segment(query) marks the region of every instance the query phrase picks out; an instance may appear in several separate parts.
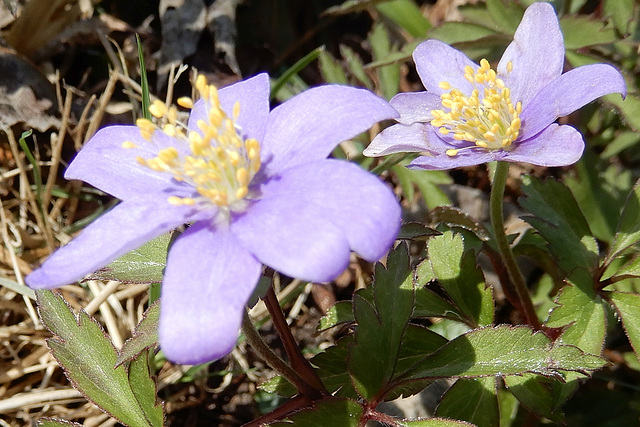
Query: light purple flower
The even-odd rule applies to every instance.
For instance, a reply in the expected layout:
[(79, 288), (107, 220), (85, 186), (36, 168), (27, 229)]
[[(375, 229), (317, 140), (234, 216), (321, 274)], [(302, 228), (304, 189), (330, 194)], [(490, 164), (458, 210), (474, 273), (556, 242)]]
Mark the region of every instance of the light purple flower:
[(417, 152), (422, 154), (407, 166), (416, 169), (447, 169), (496, 161), (524, 162), (544, 166), (559, 166), (572, 164), (580, 158), (584, 149), (584, 142), (580, 133), (571, 126), (554, 124), (558, 117), (565, 116), (597, 98), (610, 93), (626, 94), (626, 87), (622, 75), (608, 64), (585, 65), (562, 74), (564, 62), (564, 43), (557, 16), (549, 3), (535, 3), (527, 9), (511, 43), (507, 48), (494, 71), (486, 60), (477, 65), (459, 51), (439, 41), (429, 40), (419, 44), (412, 55), (426, 92), (401, 93), (389, 101), (400, 114), (399, 124), (393, 125), (377, 135), (363, 154), (370, 156), (380, 156), (401, 152)]
[[(367, 91), (343, 86), (323, 86), (308, 90), (269, 111), (269, 76), (263, 74), (217, 91), (200, 77), (195, 86), (203, 98), (194, 105), (186, 130), (176, 121), (176, 111), (156, 102), (150, 110), (163, 125), (162, 130), (149, 120), (139, 120), (136, 126), (113, 126), (100, 130), (79, 153), (66, 171), (65, 178), (83, 180), (123, 201), (93, 223), (68, 244), (57, 251), (25, 280), (32, 288), (52, 288), (75, 282), (146, 242), (185, 223), (191, 224), (176, 240), (170, 249), (163, 283), (159, 332), (160, 344), (167, 357), (176, 363), (196, 364), (222, 357), (234, 347), (246, 302), (251, 295), (265, 264), (289, 276), (316, 282), (332, 281), (347, 267), (351, 249), (370, 262), (381, 258), (393, 243), (400, 225), (400, 208), (392, 192), (379, 179), (350, 162), (327, 158), (338, 143), (361, 133), (380, 120), (398, 117), (391, 105)], [(190, 100), (178, 100), (181, 105), (191, 107)]]

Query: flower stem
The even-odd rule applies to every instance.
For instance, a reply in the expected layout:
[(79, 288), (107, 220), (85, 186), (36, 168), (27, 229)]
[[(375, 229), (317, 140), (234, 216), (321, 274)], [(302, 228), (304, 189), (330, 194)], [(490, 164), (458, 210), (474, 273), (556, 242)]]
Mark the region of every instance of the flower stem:
[(509, 167), (509, 163), (499, 161), (497, 164), (492, 185), (490, 201), (490, 217), (498, 250), (505, 266), (510, 280), (502, 285), (511, 288), (505, 293), (506, 295), (513, 294), (518, 300), (512, 302), (525, 318), (526, 323), (539, 330), (541, 325), (536, 313), (527, 287), (523, 276), (516, 262), (515, 257), (512, 251), (505, 232), (503, 214), (503, 202), (504, 194)]
[(328, 394), (325, 387), (316, 371), (302, 353), (295, 340), (287, 323), (275, 293), (272, 286), (270, 286), (264, 298), (265, 304), (271, 316), (275, 328), (283, 344), (293, 370), (302, 376), (308, 385), (313, 387), (315, 391), (321, 394)]
[(249, 317), (248, 313), (245, 311), (242, 323), (242, 330), (249, 344), (252, 348), (269, 366), (275, 370), (290, 383), (295, 386), (298, 391), (303, 395), (310, 394), (317, 394), (317, 391), (304, 380), (301, 376), (274, 353), (264, 341), (256, 329)]

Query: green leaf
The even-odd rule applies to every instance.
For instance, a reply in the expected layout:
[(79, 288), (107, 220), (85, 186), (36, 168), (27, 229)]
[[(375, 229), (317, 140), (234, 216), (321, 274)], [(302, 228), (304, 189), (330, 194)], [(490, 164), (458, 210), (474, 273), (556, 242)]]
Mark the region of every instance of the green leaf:
[(604, 148), (604, 149), (600, 155), (601, 159), (609, 159), (619, 154), (623, 151), (627, 149), (636, 145), (640, 140), (640, 136), (637, 132), (629, 131), (622, 131), (617, 133), (613, 140), (610, 141)]
[(318, 57), (320, 70), (324, 79), (327, 83), (346, 85), (349, 82), (342, 67), (332, 55), (325, 50), (321, 50)]
[(398, 354), (404, 331), (412, 315), (414, 300), (413, 273), (409, 265), (408, 247), (402, 244), (388, 254), (386, 270), (380, 263), (375, 266), (375, 281), (372, 285), (373, 302), (366, 301), (359, 292), (354, 295), (354, 313), (358, 325), (355, 335), (355, 342), (350, 349), (350, 371), (356, 388), (362, 397), (369, 399), (376, 395), (393, 376)]
[(127, 361), (137, 358), (139, 354), (150, 348), (157, 346), (158, 342), (158, 326), (160, 310), (160, 304), (157, 300), (144, 312), (143, 317), (136, 327), (131, 337), (124, 344), (118, 353), (116, 367)]
[(525, 326), (510, 327), (506, 325), (487, 327), (471, 331), (452, 340), (437, 352), (424, 358), (402, 377), (407, 379), (424, 378), (465, 378), (500, 375), (519, 375), (530, 372), (548, 376), (561, 376), (561, 371), (589, 371), (598, 369), (607, 363), (604, 359), (583, 352), (575, 346), (552, 344), (548, 337)]
[(419, 222), (404, 222), (401, 227), (401, 228), (397, 237), (398, 240), (427, 240), (429, 237), (441, 234), (440, 232)]
[(573, 272), (568, 279), (570, 285), (565, 286), (558, 295), (555, 302), (559, 305), (550, 314), (545, 326), (553, 328), (565, 328), (560, 338), (562, 343), (574, 345), (588, 353), (599, 355), (602, 351), (606, 330), (605, 304), (600, 297), (596, 295), (593, 289), (593, 280), (590, 274), (584, 270), (580, 269)]
[(347, 65), (347, 71), (350, 72), (353, 77), (367, 88), (370, 90), (373, 88), (373, 84), (364, 69), (364, 65), (362, 61), (359, 57), (354, 51), (354, 50), (345, 45), (340, 45), (339, 48), (342, 56), (345, 60)]
[(82, 425), (80, 424), (64, 420), (48, 418), (42, 418), (38, 420), (37, 425), (39, 427), (70, 427), (68, 426), (77, 427), (82, 427)]
[(640, 131), (640, 96), (633, 94), (628, 94), (626, 98), (623, 100), (619, 94), (609, 94), (601, 98), (604, 102), (611, 104), (617, 108), (623, 117), (627, 125), (633, 130), (637, 132)]
[(431, 418), (426, 420), (406, 421), (399, 421), (397, 426), (410, 427), (474, 427), (475, 425), (464, 421), (452, 420), (437, 418)]
[(610, 298), (620, 316), (625, 332), (636, 355), (640, 361), (640, 295), (620, 292), (611, 292)]
[(540, 180), (530, 176), (523, 176), (522, 180), (525, 197), (520, 199), (520, 205), (536, 216), (528, 216), (523, 218), (535, 228), (549, 244), (550, 249), (557, 259), (559, 265), (566, 273), (577, 267), (581, 267), (587, 270), (595, 270), (598, 265), (598, 246), (581, 211), (579, 206), (568, 188), (559, 182), (552, 179)]
[(515, 2), (511, 1), (495, 0), (487, 0), (486, 7), (497, 27), (503, 32), (507, 34), (513, 34), (521, 21), (525, 10)]
[(329, 426), (352, 427), (358, 427), (364, 412), (362, 406), (353, 400), (341, 398), (332, 398), (334, 397), (313, 402), (313, 406), (309, 409), (301, 410), (288, 418), (293, 423), (282, 422), (268, 425), (275, 427), (290, 427), (291, 425), (309, 427), (325, 427)]
[(565, 49), (579, 49), (589, 46), (612, 43), (617, 40), (615, 32), (612, 28), (605, 28), (600, 20), (592, 20), (583, 16), (564, 16), (560, 21), (560, 26), (564, 37)]
[(605, 17), (611, 17), (615, 26), (619, 33), (623, 34), (628, 34), (629, 30), (629, 23), (633, 20), (634, 12), (634, 0), (605, 0), (603, 8)]
[(444, 395), (436, 411), (436, 416), (461, 420), (472, 422), (479, 427), (493, 427), (499, 425), (499, 411), (497, 398), (496, 379), (493, 377), (470, 379), (459, 379)]
[(438, 206), (451, 204), (451, 202), (444, 192), (440, 189), (440, 185), (452, 184), (452, 180), (445, 172), (439, 171), (433, 171), (411, 170), (404, 167), (410, 162), (406, 160), (392, 167), (392, 169), (400, 183), (406, 198), (410, 201), (414, 201), (415, 191), (415, 187), (419, 190), (422, 196), (426, 206), (430, 209), (436, 208)]
[(172, 238), (172, 233), (167, 233), (156, 238), (146, 243), (139, 248), (124, 255), (105, 267), (88, 276), (88, 280), (113, 280), (125, 283), (157, 283), (162, 282), (168, 249)]
[(152, 377), (149, 364), (149, 352), (146, 350), (139, 354), (129, 365), (128, 371), (129, 381), (132, 390), (141, 407), (145, 410), (147, 416), (153, 426), (164, 426), (164, 416), (163, 405), (158, 401), (156, 383)]
[(477, 221), (470, 215), (464, 212), (459, 208), (451, 206), (438, 206), (430, 212), (431, 217), (434, 222), (440, 222), (445, 224), (450, 227), (458, 227), (470, 231), (474, 234), (481, 240), (486, 241), (490, 239), (490, 234), (484, 225)]
[[(397, 94), (399, 90), (400, 74), (400, 68), (399, 64), (390, 64), (377, 69), (379, 90), (386, 99), (390, 99)], [(389, 35), (384, 25), (380, 23), (375, 23), (369, 37), (374, 61), (383, 60), (389, 56), (392, 52)]]
[(564, 417), (561, 411), (558, 411), (559, 403), (558, 388), (554, 387), (559, 383), (556, 380), (533, 374), (524, 374), (521, 376), (509, 376), (504, 379), (505, 384), (514, 396), (519, 400), (521, 404), (534, 413), (559, 423), (564, 424)]
[(424, 17), (416, 4), (411, 0), (390, 0), (377, 5), (376, 8), (380, 13), (405, 30), (414, 37), (424, 37), (431, 26), (428, 20)]
[(614, 240), (607, 257), (609, 260), (616, 257), (623, 251), (640, 241), (640, 221), (637, 219), (640, 218), (640, 180), (634, 186), (627, 199), (619, 220)]
[(448, 230), (443, 235), (434, 237), (428, 242), (428, 255), (435, 277), (449, 296), (461, 315), (473, 327), (492, 324), (494, 312), (492, 290), (485, 286), (484, 279), (482, 272), (477, 266), (474, 251), (467, 251), (463, 256), (464, 246), (462, 237)]
[(442, 336), (422, 326), (411, 324), (407, 327), (399, 352), (396, 369), (396, 377), (401, 375), (408, 370), (417, 362), (424, 358), (427, 355), (435, 352), (448, 343), (448, 340)]
[(464, 22), (445, 22), (440, 26), (429, 31), (429, 36), (448, 44), (477, 41), (496, 35), (496, 31), (481, 25), (477, 25)]
[(327, 313), (320, 320), (318, 328), (320, 331), (328, 329), (342, 323), (345, 323), (354, 321), (353, 308), (351, 301), (339, 301), (327, 310)]
[(140, 402), (131, 387), (128, 374), (124, 366), (114, 368), (117, 358), (116, 350), (98, 323), (82, 311), (76, 318), (64, 300), (59, 294), (44, 290), (36, 291), (39, 312), (42, 323), (51, 331), (54, 337), (47, 340), (53, 355), (62, 367), (71, 383), (87, 398), (107, 413), (129, 427), (157, 427), (163, 424), (155, 424), (157, 408), (143, 406), (149, 399)]
[(566, 177), (564, 181), (571, 191), (585, 216), (593, 235), (604, 242), (611, 243), (620, 215), (629, 188), (623, 189), (625, 180), (624, 173), (620, 173), (618, 166), (611, 166), (603, 173), (599, 173), (596, 161), (596, 156), (589, 152), (574, 166), (576, 173), (576, 177)]
[(640, 277), (640, 256), (633, 259), (629, 262), (623, 265), (615, 272), (614, 277), (619, 278), (623, 277), (626, 278), (636, 277)]

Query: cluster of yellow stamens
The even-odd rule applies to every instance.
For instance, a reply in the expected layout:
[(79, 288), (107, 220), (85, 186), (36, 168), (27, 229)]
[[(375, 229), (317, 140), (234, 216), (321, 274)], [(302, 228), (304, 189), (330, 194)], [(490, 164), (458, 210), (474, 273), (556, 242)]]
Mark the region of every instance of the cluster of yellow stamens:
[[(451, 134), (455, 140), (472, 142), (477, 147), (492, 150), (508, 148), (518, 137), (521, 125), (520, 115), (522, 111), (522, 105), (518, 101), (514, 107), (510, 97), (510, 90), (505, 85), (504, 81), (499, 78), (486, 59), (481, 59), (479, 68), (474, 72), (473, 68), (469, 66), (465, 67), (465, 77), (474, 87), (469, 97), (446, 82), (441, 82), (439, 86), (448, 92), (441, 95), (442, 105), (446, 110), (432, 110), (432, 126), (439, 128), (440, 133), (444, 135)], [(460, 149), (449, 149), (446, 154), (453, 156), (457, 155)], [(507, 71), (512, 72), (513, 65), (510, 61), (507, 65)]]
[[(155, 171), (171, 173), (176, 181), (190, 183), (201, 197), (186, 197), (172, 196), (168, 198), (168, 202), (174, 205), (194, 205), (200, 202), (211, 202), (221, 207), (228, 207), (245, 198), (249, 193), (249, 184), (261, 166), (259, 142), (253, 138), (244, 139), (236, 122), (240, 112), (240, 105), (236, 101), (231, 118), (222, 110), (216, 87), (208, 84), (204, 76), (198, 75), (194, 87), (205, 104), (206, 120), (199, 119), (196, 124), (199, 131), (193, 130), (187, 131), (185, 127), (178, 122), (178, 113), (175, 106), (168, 107), (160, 101), (155, 101), (148, 110), (156, 120), (138, 119), (136, 124), (145, 140), (152, 141), (154, 132), (159, 131), (175, 139), (177, 148), (173, 146), (160, 149), (156, 157), (148, 159), (137, 157), (139, 163)], [(193, 108), (194, 100), (185, 97), (177, 100), (178, 105), (188, 109)], [(122, 143), (123, 148), (136, 148), (136, 143), (129, 141)]]

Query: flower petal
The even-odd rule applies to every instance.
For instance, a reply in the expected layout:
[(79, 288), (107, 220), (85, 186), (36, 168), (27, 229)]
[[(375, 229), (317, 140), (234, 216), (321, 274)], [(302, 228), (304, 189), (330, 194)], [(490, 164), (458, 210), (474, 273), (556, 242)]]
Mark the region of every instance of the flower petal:
[(516, 147), (510, 152), (505, 152), (503, 160), (514, 162), (523, 162), (541, 166), (553, 167), (570, 165), (578, 161), (583, 153), (585, 145), (583, 138), (579, 131), (568, 125), (562, 125), (552, 124), (538, 135), (526, 141), (518, 142)]
[[(263, 140), (270, 107), (269, 106), (270, 85), (268, 75), (264, 72), (253, 77), (219, 89), (219, 97), (222, 108), (229, 116), (232, 116), (234, 105), (237, 101), (240, 106), (240, 114), (238, 118), (237, 123), (247, 137), (254, 138), (259, 141)], [(191, 112), (188, 123), (189, 130), (199, 130), (195, 123), (200, 119), (208, 121), (203, 101), (198, 101)]]
[(469, 95), (473, 89), (472, 84), (464, 78), (465, 66), (471, 66), (474, 71), (480, 67), (469, 59), (465, 54), (438, 40), (427, 40), (417, 46), (413, 53), (413, 56), (417, 71), (426, 90), (438, 96), (448, 91), (439, 87), (440, 82), (448, 82), (452, 88), (458, 89), (463, 93)]
[(442, 109), (441, 98), (434, 94), (426, 92), (413, 92), (411, 93), (399, 93), (390, 100), (390, 104), (400, 113), (400, 118), (396, 120), (400, 123), (409, 125), (417, 122), (428, 123), (433, 119), (431, 111), (435, 109)]
[(620, 72), (608, 64), (593, 64), (579, 67), (561, 75), (540, 90), (527, 106), (523, 106), (521, 135), (526, 138), (536, 134), (558, 118), (569, 114), (597, 98), (610, 93), (619, 93), (626, 97), (626, 84)]
[(262, 199), (254, 203), (246, 213), (236, 218), (231, 225), (231, 229), (243, 246), (263, 263), (289, 276), (309, 281), (326, 282), (335, 279), (348, 265), (350, 252), (349, 243), (343, 230), (329, 218), (319, 214), (317, 206), (298, 199), (295, 196), (284, 194)]
[(397, 124), (387, 128), (377, 135), (374, 138), (370, 144), (363, 152), (364, 156), (377, 157), (400, 152), (420, 152), (428, 149), (428, 143), (426, 137), (426, 133), (430, 125), (426, 125), (422, 123), (416, 123), (409, 125)]
[(286, 168), (297, 164), (326, 158), (339, 143), (349, 139), (368, 129), (374, 124), (385, 119), (394, 118), (399, 115), (387, 102), (366, 90), (343, 86), (329, 85), (310, 89), (296, 96), (277, 107), (271, 112), (261, 151), (263, 174), (270, 176)]
[(351, 249), (367, 260), (372, 262), (381, 258), (388, 250), (396, 238), (401, 221), (401, 211), (395, 196), (379, 178), (367, 172), (355, 164), (340, 160), (330, 159), (313, 162), (286, 169), (279, 177), (268, 182), (262, 189), (263, 198), (291, 198), (312, 208), (316, 215), (326, 219), (339, 226), (346, 237)]
[(450, 156), (445, 153), (441, 153), (434, 156), (420, 156), (406, 166), (410, 169), (433, 170), (444, 170), (467, 166), (471, 166), (497, 160), (494, 153), (478, 148), (473, 148), (461, 151), (456, 156)]
[[(511, 98), (514, 102), (521, 101), (524, 109), (538, 91), (550, 81), (562, 73), (564, 62), (564, 46), (562, 33), (560, 29), (557, 16), (552, 6), (548, 3), (540, 2), (532, 5), (526, 9), (523, 18), (514, 35), (514, 39), (505, 51), (497, 67), (497, 72), (511, 92)], [(510, 60), (513, 66), (512, 72), (508, 72), (507, 66)]]
[(261, 272), (261, 264), (252, 255), (242, 248), (228, 229), (210, 228), (207, 223), (199, 222), (188, 228), (174, 243), (169, 253), (165, 277), (162, 285), (159, 330), (160, 346), (169, 360), (183, 364), (197, 364), (221, 358), (230, 352), (235, 345), (245, 306), (255, 287)]
[[(167, 173), (159, 173), (141, 165), (136, 161), (136, 157), (150, 158), (156, 156), (159, 150), (175, 144), (174, 140), (160, 131), (154, 133), (152, 142), (145, 140), (140, 134), (140, 130), (135, 126), (110, 126), (102, 129), (93, 136), (76, 156), (67, 169), (64, 175), (66, 179), (76, 179), (84, 181), (122, 200), (126, 200), (140, 194), (155, 193), (165, 191), (170, 188), (178, 188), (182, 186), (173, 181), (171, 175)], [(137, 148), (123, 148), (122, 144), (126, 141), (133, 142)]]
[(193, 208), (171, 206), (167, 203), (158, 203), (157, 197), (142, 197), (121, 203), (88, 226), (68, 244), (53, 253), (42, 266), (26, 277), (26, 283), (33, 288), (54, 288), (72, 283), (101, 268), (128, 252), (137, 248), (146, 242), (192, 219), (194, 215)]

